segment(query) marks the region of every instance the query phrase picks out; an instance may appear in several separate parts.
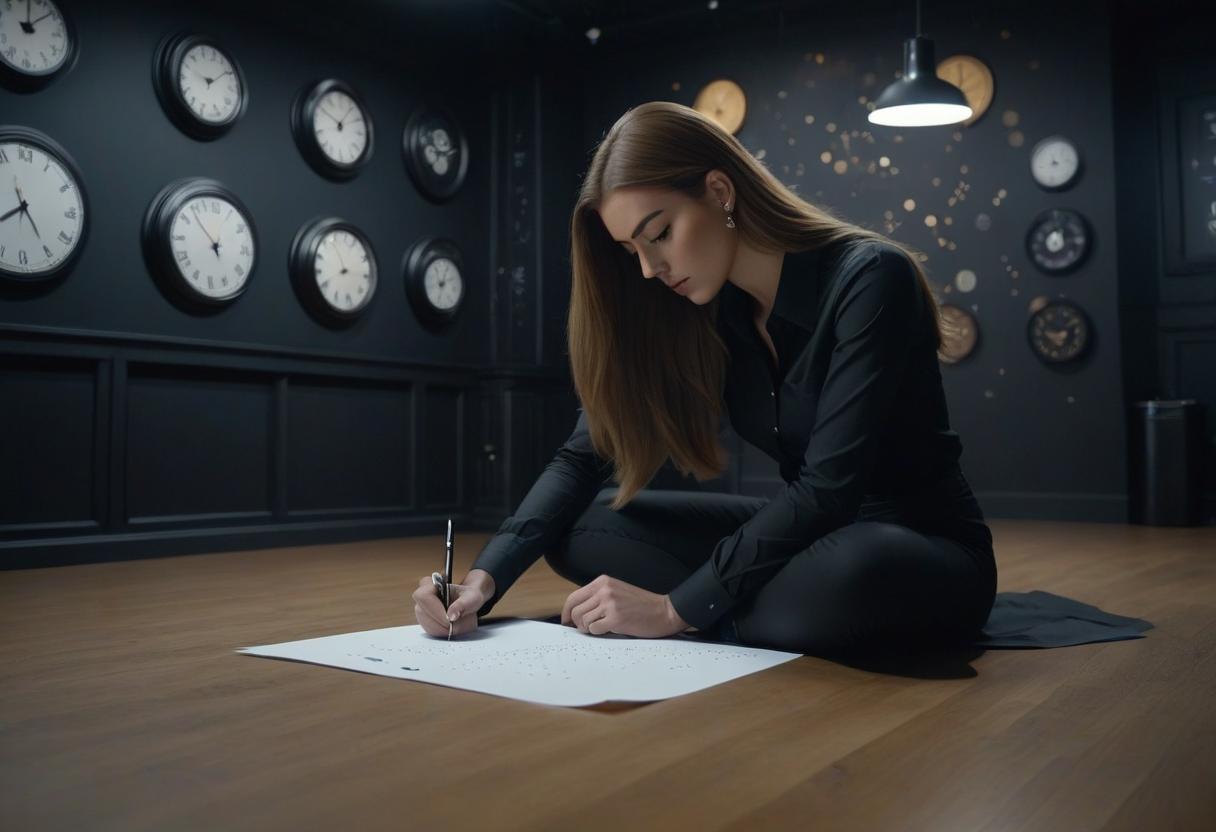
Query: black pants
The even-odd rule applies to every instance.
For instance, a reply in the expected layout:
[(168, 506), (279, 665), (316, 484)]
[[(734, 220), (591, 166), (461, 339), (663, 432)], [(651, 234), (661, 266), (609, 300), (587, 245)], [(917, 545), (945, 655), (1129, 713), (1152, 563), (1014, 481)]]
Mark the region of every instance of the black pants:
[[(856, 522), (833, 531), (795, 555), (751, 598), (724, 615), (705, 638), (822, 656), (837, 656), (901, 646), (966, 644), (986, 622), (995, 597), (996, 572), (991, 535), (968, 489), (969, 517), (952, 516), (948, 522), (907, 523), (907, 506), (867, 503)], [(655, 593), (668, 594), (708, 558), (718, 540), (734, 532), (767, 502), (763, 498), (711, 492), (644, 490), (618, 512), (606, 506), (617, 489), (605, 488), (545, 559), (557, 574), (581, 586), (605, 574)]]

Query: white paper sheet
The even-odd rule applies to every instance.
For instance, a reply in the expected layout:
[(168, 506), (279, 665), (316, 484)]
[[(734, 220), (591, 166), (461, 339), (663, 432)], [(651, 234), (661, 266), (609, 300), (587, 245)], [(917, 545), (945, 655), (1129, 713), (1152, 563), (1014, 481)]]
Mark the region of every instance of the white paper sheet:
[(589, 635), (569, 626), (523, 619), (511, 619), (486, 625), (451, 640), (426, 634), (419, 625), (386, 628), (240, 649), (238, 653), (287, 659), (448, 686), (547, 705), (584, 706), (610, 701), (654, 701), (690, 693), (788, 662), (803, 654), (703, 641), (684, 635), (663, 639), (642, 639), (617, 634)]

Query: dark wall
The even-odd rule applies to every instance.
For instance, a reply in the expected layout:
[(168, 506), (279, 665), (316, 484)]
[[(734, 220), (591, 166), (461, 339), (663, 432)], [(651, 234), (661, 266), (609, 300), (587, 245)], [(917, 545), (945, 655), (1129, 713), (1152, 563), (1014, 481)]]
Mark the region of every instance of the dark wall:
[[(995, 98), (984, 116), (969, 126), (906, 129), (872, 126), (866, 119), (871, 103), (902, 68), (903, 40), (915, 34), (912, 4), (864, 3), (784, 11), (772, 28), (700, 33), (695, 39), (672, 39), (663, 27), (632, 27), (619, 47), (606, 35), (597, 48), (588, 84), (586, 140), (593, 144), (627, 107), (655, 98), (692, 104), (700, 87), (719, 76), (736, 80), (748, 96), (747, 118), (737, 138), (777, 176), (809, 200), (855, 223), (878, 230), (927, 254), (925, 266), (941, 300), (968, 308), (980, 323), (980, 345), (966, 362), (942, 367), (952, 424), (964, 440), (963, 467), (990, 516), (1120, 521), (1126, 518), (1127, 469), (1116, 210), (1116, 175), (1112, 22), (1107, 3), (926, 3), (921, 30), (935, 41), (938, 60), (959, 52), (982, 58), (995, 75)], [(1025, 335), (1030, 306), (1036, 298), (1070, 298), (1087, 310), (1096, 331), (1088, 357), (1074, 365), (1047, 367), (1030, 352)], [(1095, 245), (1085, 266), (1063, 278), (1040, 273), (1025, 251), (1024, 240), (1034, 215), (1053, 206), (1082, 211), (1094, 229)], [(1060, 133), (1078, 145), (1085, 169), (1076, 186), (1059, 193), (1044, 192), (1032, 179), (1028, 161), (1036, 141)], [(766, 494), (779, 484), (775, 462), (740, 444), (742, 490)], [(977, 274), (977, 287), (965, 294), (953, 282), (964, 268)], [(841, 172), (820, 160), (823, 152), (848, 163)]]
[[(365, 2), (338, 16), (330, 3), (208, 3), (206, 9), (148, 2), (100, 4), (64, 2), (80, 46), (73, 69), (36, 93), (0, 89), (0, 123), (36, 127), (63, 145), (80, 166), (89, 201), (90, 227), (81, 257), (66, 278), (38, 292), (0, 292), (0, 544), (7, 567), (441, 531), (445, 517), (500, 519), (519, 490), (507, 464), (512, 454), (543, 452), (552, 439), (527, 445), (511, 435), (504, 411), (523, 402), (551, 415), (532, 424), (567, 430), (575, 412), (560, 372), (561, 343), (542, 339), (544, 271), (542, 193), (552, 173), (541, 166), (541, 94), (532, 42), (545, 36), (543, 22), (491, 3)], [(214, 177), (234, 190), (252, 214), (258, 233), (259, 260), (244, 294), (216, 315), (193, 314), (169, 301), (150, 277), (140, 251), (140, 223), (149, 202), (166, 183), (185, 176)], [(218, 141), (198, 142), (170, 123), (150, 81), (154, 48), (164, 35), (181, 28), (216, 35), (244, 69), (250, 101), (242, 120)], [(353, 326), (324, 327), (306, 312), (291, 289), (286, 266), (289, 243), (302, 223), (320, 214), (342, 216), (365, 230), (378, 256), (380, 280), (372, 305)], [(339, 183), (321, 177), (304, 162), (289, 133), (290, 102), (303, 84), (332, 75), (360, 91), (375, 120), (374, 157), (353, 181)], [(403, 126), (416, 107), (433, 102), (448, 108), (468, 136), (469, 164), (465, 186), (443, 205), (425, 200), (408, 177), (400, 149)], [(423, 236), (448, 236), (462, 248), (467, 299), (455, 323), (441, 330), (423, 327), (406, 300), (401, 261), (406, 248)], [(569, 214), (556, 198), (551, 210)]]

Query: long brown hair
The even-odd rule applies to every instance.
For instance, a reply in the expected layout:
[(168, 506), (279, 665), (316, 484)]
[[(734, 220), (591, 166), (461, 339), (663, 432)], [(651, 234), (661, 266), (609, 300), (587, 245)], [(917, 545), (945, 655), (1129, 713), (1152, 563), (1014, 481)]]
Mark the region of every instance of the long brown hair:
[(574, 386), (586, 416), (591, 441), (600, 457), (612, 460), (618, 491), (609, 508), (620, 509), (645, 487), (669, 457), (677, 470), (702, 481), (720, 476), (730, 459), (718, 439), (728, 349), (715, 329), (720, 295), (703, 306), (693, 305), (655, 280), (642, 280), (639, 262), (612, 239), (598, 212), (604, 198), (615, 189), (630, 186), (665, 187), (699, 200), (704, 199), (706, 174), (714, 168), (726, 173), (736, 189), (733, 217), (742, 240), (764, 252), (795, 252), (814, 249), (845, 240), (878, 240), (900, 249), (909, 259), (931, 303), (939, 348), (942, 324), (932, 290), (915, 251), (878, 233), (847, 222), (797, 196), (715, 121), (692, 109), (674, 102), (653, 101), (628, 109), (597, 144), (571, 219), (572, 288), (567, 333)]

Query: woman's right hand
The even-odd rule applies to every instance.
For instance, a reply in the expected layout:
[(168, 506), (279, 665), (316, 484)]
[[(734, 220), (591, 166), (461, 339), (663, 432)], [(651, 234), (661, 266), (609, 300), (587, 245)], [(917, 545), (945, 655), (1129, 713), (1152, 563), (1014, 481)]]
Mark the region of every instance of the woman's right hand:
[(473, 582), (462, 584), (453, 583), (449, 586), (450, 604), (447, 613), (443, 608), (438, 588), (434, 584), (432, 576), (428, 575), (420, 580), (418, 589), (413, 593), (416, 620), (426, 634), (445, 637), (449, 635), (448, 612), (457, 613), (457, 619), (451, 623), (450, 634), (454, 636), (475, 630), (478, 626), (477, 613), (488, 598), (484, 584)]

